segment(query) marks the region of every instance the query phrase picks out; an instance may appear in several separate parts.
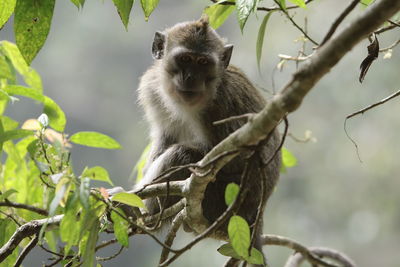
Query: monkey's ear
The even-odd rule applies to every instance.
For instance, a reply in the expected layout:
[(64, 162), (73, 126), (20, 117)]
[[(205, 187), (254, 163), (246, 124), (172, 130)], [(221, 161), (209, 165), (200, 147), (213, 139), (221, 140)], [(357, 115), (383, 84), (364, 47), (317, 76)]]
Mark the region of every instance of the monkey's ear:
[(229, 64), (231, 57), (233, 49), (233, 45), (229, 44), (224, 46), (224, 50), (222, 60), (223, 63), (225, 68), (227, 68)]
[(205, 13), (204, 12), (201, 16), (201, 18), (199, 20), (201, 23), (206, 24), (208, 25), (209, 23), (209, 16)]
[(160, 59), (162, 58), (164, 54), (165, 44), (165, 34), (160, 32), (156, 32), (154, 38), (152, 46), (152, 55), (154, 59)]

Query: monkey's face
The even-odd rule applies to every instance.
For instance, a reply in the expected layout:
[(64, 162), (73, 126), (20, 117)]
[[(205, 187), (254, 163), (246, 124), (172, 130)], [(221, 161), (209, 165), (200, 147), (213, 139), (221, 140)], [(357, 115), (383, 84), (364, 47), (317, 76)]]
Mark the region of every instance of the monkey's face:
[(153, 58), (161, 61), (161, 71), (164, 79), (162, 84), (162, 88), (167, 91), (167, 94), (182, 103), (188, 104), (192, 106), (200, 106), (214, 97), (225, 70), (229, 64), (230, 59), (233, 47), (232, 45), (225, 45), (224, 41), (209, 25), (207, 17), (202, 17), (200, 20), (178, 24), (162, 32), (156, 32), (152, 46), (152, 50)]
[(220, 75), (220, 69), (217, 55), (196, 52), (182, 47), (179, 47), (169, 52), (164, 59), (164, 67), (169, 85), (169, 90), (183, 101), (189, 104), (196, 104), (211, 96), (211, 98), (214, 94), (219, 81), (217, 79)]

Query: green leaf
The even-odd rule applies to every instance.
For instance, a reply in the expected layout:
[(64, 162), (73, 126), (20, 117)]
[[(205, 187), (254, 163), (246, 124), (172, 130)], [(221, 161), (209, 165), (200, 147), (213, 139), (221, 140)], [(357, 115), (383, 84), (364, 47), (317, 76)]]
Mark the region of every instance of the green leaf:
[(13, 130), (17, 128), (19, 124), (18, 122), (14, 120), (7, 116), (1, 116), (1, 121), (5, 132), (6, 131)]
[(88, 169), (85, 169), (81, 175), (81, 177), (87, 177), (93, 180), (103, 181), (113, 185), (113, 184), (106, 169), (103, 169), (105, 168), (98, 166), (93, 167)]
[(0, 143), (3, 143), (9, 140), (18, 139), (26, 137), (34, 134), (34, 132), (29, 130), (19, 129), (15, 130), (6, 131), (0, 134)]
[(264, 263), (264, 259), (263, 255), (260, 251), (255, 248), (251, 248), (251, 253), (250, 257), (246, 258), (245, 260), (250, 263), (252, 264), (256, 264), (263, 265)]
[(88, 232), (83, 236), (80, 247), (80, 250), (82, 253), (83, 264), (80, 266), (85, 267), (93, 267), (94, 263), (95, 254), (95, 250), (98, 237), (98, 233), (100, 229), (100, 223), (98, 219), (96, 217), (96, 220), (92, 223), (90, 228), (88, 228), (89, 232)]
[(85, 0), (71, 0), (72, 3), (79, 9), (83, 7), (85, 2)]
[(49, 123), (51, 127), (58, 131), (63, 132), (65, 128), (66, 122), (66, 117), (63, 111), (57, 104), (55, 101), (48, 97), (43, 95), (40, 91), (30, 88), (22, 86), (16, 85), (7, 85), (4, 90), (9, 94), (14, 95), (18, 95), (26, 97), (42, 102), (44, 105), (43, 113), (47, 115), (49, 119)]
[(302, 8), (306, 8), (306, 5), (304, 0), (289, 0), (290, 2)]
[[(17, 224), (16, 226), (15, 222), (8, 218), (4, 219), (0, 219), (0, 234), (1, 232), (0, 239), (0, 247), (2, 247), (10, 238), (14, 233), (16, 230)], [(2, 261), (1, 266), (8, 267), (14, 266), (15, 263), (17, 259), (19, 252), (19, 250), (18, 245), (13, 252), (13, 253), (9, 255)]]
[(217, 3), (207, 7), (203, 12), (209, 16), (209, 22), (212, 28), (216, 29), (220, 27), (226, 20), (235, 9), (235, 5), (221, 5)]
[(268, 12), (264, 17), (264, 18), (260, 26), (258, 33), (256, 47), (256, 53), (258, 68), (260, 71), (260, 62), (262, 54), (262, 51), (265, 33), (266, 26), (269, 19), (272, 13), (273, 12)]
[(144, 12), (145, 18), (146, 22), (153, 11), (157, 6), (159, 2), (159, 0), (141, 0), (141, 5)]
[[(127, 247), (129, 246), (129, 238), (128, 234), (129, 230), (129, 223), (117, 213), (113, 211), (111, 213), (111, 218), (113, 222), (113, 225), (114, 233), (119, 243), (124, 246)], [(118, 209), (119, 212), (123, 214), (123, 211), (120, 209)]]
[(243, 258), (239, 256), (233, 248), (231, 244), (229, 243), (225, 244), (224, 244), (217, 249), (217, 251), (221, 254), (225, 256), (231, 257), (237, 259), (243, 259)]
[(65, 252), (68, 252), (73, 245), (77, 245), (79, 241), (82, 224), (79, 222), (84, 218), (81, 216), (79, 216), (81, 206), (78, 200), (79, 197), (77, 189), (72, 196), (70, 196), (66, 204), (64, 216), (60, 224), (60, 236), (62, 241), (67, 243), (65, 247)]
[(68, 192), (68, 190), (70, 187), (69, 179), (65, 178), (66, 179), (61, 179), (59, 183), (57, 185), (55, 191), (55, 195), (51, 203), (50, 202), (49, 212), (49, 216), (54, 216), (55, 213), (57, 208), (62, 200)]
[(278, 0), (280, 7), (284, 10), (286, 10), (286, 0)]
[(85, 209), (89, 209), (90, 205), (89, 205), (90, 187), (90, 179), (86, 177), (81, 180), (79, 195), (80, 201), (82, 205)]
[(256, 0), (237, 0), (236, 3), (237, 17), (241, 31), (243, 32), (243, 29), (250, 14), (254, 9), (255, 3), (256, 5)]
[(143, 171), (149, 156), (150, 151), (151, 147), (151, 143), (149, 143), (145, 148), (142, 153), (139, 160), (136, 164), (132, 172), (131, 177), (133, 177), (136, 171), (136, 183), (138, 183), (143, 177)]
[(225, 202), (228, 206), (232, 204), (236, 198), (239, 192), (239, 187), (238, 185), (234, 183), (231, 183), (227, 185), (225, 191)]
[(122, 192), (116, 194), (112, 197), (112, 201), (114, 201), (126, 204), (130, 206), (142, 208), (146, 208), (141, 198), (135, 194), (131, 193)]
[(371, 4), (374, 0), (362, 0), (359, 2), (363, 5), (367, 6)]
[(28, 66), (42, 47), (46, 39), (50, 29), (55, 2), (55, 0), (32, 0), (28, 1), (18, 1), (15, 8), (14, 27), (16, 42)]
[(28, 151), (28, 146), (34, 141), (39, 139), (36, 136), (32, 135), (23, 139), (17, 143), (15, 147), (16, 147), (17, 151), (21, 158), (24, 158)]
[(297, 165), (297, 160), (295, 156), (287, 149), (284, 146), (281, 151), (282, 158), (282, 162), (281, 171), (285, 171), (287, 169), (285, 168), (289, 168), (293, 167)]
[(117, 9), (117, 11), (126, 29), (127, 31), (128, 29), (129, 17), (132, 7), (134, 0), (113, 0), (113, 2)]
[(247, 222), (241, 217), (236, 215), (231, 217), (228, 226), (228, 232), (230, 241), (232, 245), (232, 246), (238, 255), (244, 258), (248, 258), (248, 249), (250, 245), (250, 229)]
[(108, 149), (117, 149), (121, 148), (120, 144), (112, 138), (106, 135), (99, 133), (86, 131), (88, 132), (79, 132), (74, 134), (70, 137), (70, 141), (74, 143), (91, 147), (103, 148)]
[(248, 258), (244, 258), (238, 255), (236, 251), (235, 251), (230, 243), (226, 243), (228, 244), (224, 244), (217, 249), (217, 251), (221, 254), (225, 256), (231, 257), (236, 259), (245, 260), (250, 263), (253, 264), (263, 264), (264, 262), (263, 254), (261, 252), (254, 248), (251, 249), (251, 254)]
[(33, 99), (38, 101), (43, 102), (44, 101), (44, 97), (42, 93), (40, 91), (30, 88), (18, 85), (8, 85), (4, 88), (5, 92), (6, 92), (11, 95), (18, 95)]
[(14, 11), (16, 0), (1, 0), (0, 3), (0, 30), (8, 20)]
[[(10, 42), (6, 41), (0, 41), (0, 47), (4, 54), (11, 62), (13, 66), (22, 76), (26, 84), (34, 89), (38, 90), (41, 92), (43, 91), (42, 82), (40, 77), (37, 72), (26, 63), (21, 53), (16, 45)], [(28, 2), (30, 1), (25, 1)]]
[(14, 189), (11, 189), (4, 192), (5, 193), (0, 194), (0, 201), (1, 201), (9, 197), (13, 194), (18, 192), (18, 191)]
[(12, 68), (11, 70), (11, 66), (4, 55), (3, 56), (0, 49), (0, 78), (4, 78), (13, 81), (15, 81), (15, 73), (14, 75)]
[(66, 117), (63, 111), (54, 100), (46, 96), (44, 96), (44, 100), (43, 102), (44, 106), (43, 113), (44, 113), (48, 116), (49, 120), (49, 125), (57, 131), (62, 132), (64, 131), (66, 123)]

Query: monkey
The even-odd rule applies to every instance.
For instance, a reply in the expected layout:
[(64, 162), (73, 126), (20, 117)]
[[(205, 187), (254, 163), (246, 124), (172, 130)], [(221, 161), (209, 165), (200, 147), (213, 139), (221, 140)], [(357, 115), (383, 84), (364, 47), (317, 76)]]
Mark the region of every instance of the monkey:
[[(226, 43), (209, 24), (208, 17), (203, 15), (199, 20), (179, 23), (161, 32), (156, 32), (151, 49), (154, 63), (141, 77), (137, 91), (139, 103), (144, 110), (145, 117), (150, 127), (151, 148), (142, 179), (134, 188), (140, 188), (151, 182), (163, 172), (174, 166), (198, 162), (216, 145), (244, 124), (244, 120), (232, 120), (216, 125), (212, 122), (243, 114), (259, 112), (267, 103), (264, 98), (241, 70), (229, 63), (234, 46)], [(279, 134), (275, 129), (267, 139), (260, 143), (256, 152), (258, 157), (250, 162), (249, 192), (239, 209), (238, 214), (247, 220), (250, 226), (254, 224), (259, 203), (267, 200), (273, 191), (279, 177), (280, 164), (279, 141)], [(219, 171), (214, 182), (208, 183), (202, 203), (203, 215), (211, 225), (227, 208), (224, 199), (225, 187), (233, 182), (239, 185), (246, 160), (244, 155), (239, 155)], [(150, 215), (159, 212), (159, 203), (154, 199), (145, 200)], [(223, 224), (221, 232), (211, 237), (227, 241), (227, 224)], [(174, 180), (187, 179), (191, 175), (187, 169), (173, 175)], [(261, 179), (266, 179), (265, 199), (261, 199)], [(178, 201), (179, 197), (169, 197), (167, 207)], [(255, 245), (261, 252), (261, 245), (257, 240)], [(262, 166), (267, 159), (272, 159), (268, 165)], [(253, 229), (254, 232), (262, 229)]]

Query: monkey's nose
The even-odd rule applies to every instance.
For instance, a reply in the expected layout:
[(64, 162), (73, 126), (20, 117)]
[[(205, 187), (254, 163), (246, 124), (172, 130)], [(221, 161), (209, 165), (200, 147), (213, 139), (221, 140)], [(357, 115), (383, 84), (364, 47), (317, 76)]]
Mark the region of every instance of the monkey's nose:
[(196, 78), (191, 74), (187, 74), (186, 76), (185, 74), (184, 80), (184, 84), (185, 88), (190, 90), (190, 89), (194, 87), (196, 82)]

